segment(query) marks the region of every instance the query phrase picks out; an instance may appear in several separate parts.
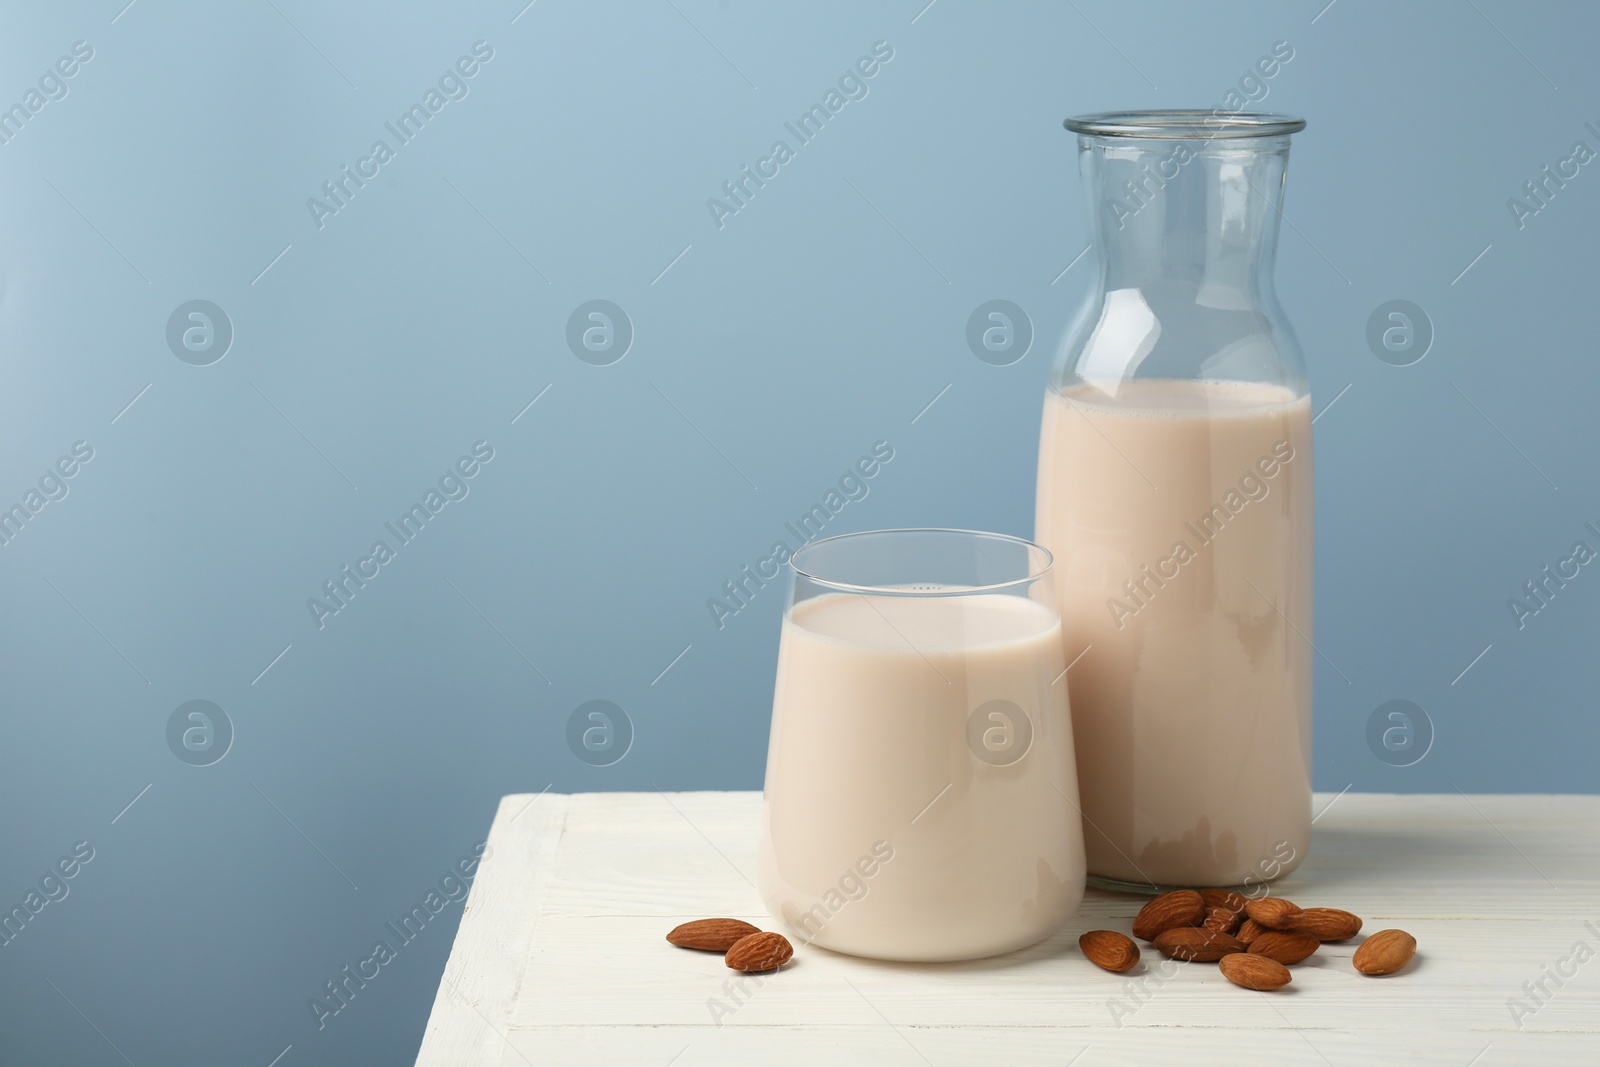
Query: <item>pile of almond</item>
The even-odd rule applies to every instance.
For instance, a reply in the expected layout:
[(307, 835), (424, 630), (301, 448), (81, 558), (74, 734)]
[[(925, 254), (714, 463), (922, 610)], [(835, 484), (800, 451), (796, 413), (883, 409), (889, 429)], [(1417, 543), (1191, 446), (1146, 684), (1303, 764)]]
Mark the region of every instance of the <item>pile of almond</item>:
[(729, 918), (707, 918), (682, 924), (672, 930), (666, 937), (669, 943), (680, 947), (724, 953), (726, 966), (744, 973), (761, 973), (776, 970), (793, 957), (793, 946), (782, 934), (762, 931), (747, 922)]
[[(1338, 908), (1302, 908), (1283, 898), (1248, 899), (1231, 889), (1174, 890), (1154, 898), (1141, 909), (1131, 925), (1134, 936), (1149, 942), (1171, 959), (1199, 962), (1217, 962), (1223, 975), (1236, 985), (1257, 990), (1277, 990), (1292, 981), (1286, 965), (1298, 963), (1312, 955), (1323, 942), (1348, 940), (1360, 931), (1362, 918)], [(1355, 951), (1352, 962), (1357, 971), (1368, 976), (1388, 975), (1402, 969), (1414, 956), (1417, 941), (1403, 930), (1387, 929), (1368, 936)], [(1081, 950), (1092, 963), (1112, 972), (1125, 972), (1139, 963), (1140, 950), (1133, 940), (1117, 931), (1099, 930), (1084, 933), (1079, 940)]]

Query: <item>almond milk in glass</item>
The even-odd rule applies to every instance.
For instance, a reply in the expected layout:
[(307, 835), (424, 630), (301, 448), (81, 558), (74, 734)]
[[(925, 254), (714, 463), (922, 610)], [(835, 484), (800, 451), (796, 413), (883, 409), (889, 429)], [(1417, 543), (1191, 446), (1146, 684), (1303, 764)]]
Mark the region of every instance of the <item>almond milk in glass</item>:
[(808, 544), (791, 559), (792, 592), (782, 625), (764, 798), (758, 881), (767, 906), (789, 936), (844, 953), (902, 961), (963, 960), (1011, 952), (1047, 938), (1074, 912), (1084, 891), (1085, 869), (1061, 633), (1048, 552), (1018, 537), (954, 530), (892, 530), (843, 535)]
[(1090, 880), (1120, 888), (1258, 886), (1293, 869), (1306, 855), (1310, 838), (1312, 685), (1312, 412), (1301, 350), (1274, 294), (1272, 276), (1290, 138), (1305, 122), (1283, 115), (1173, 111), (1103, 113), (1066, 120), (1076, 135), (1098, 269), (1087, 304), (1060, 346), (1045, 399), (1037, 484), (1036, 541), (1054, 552)]

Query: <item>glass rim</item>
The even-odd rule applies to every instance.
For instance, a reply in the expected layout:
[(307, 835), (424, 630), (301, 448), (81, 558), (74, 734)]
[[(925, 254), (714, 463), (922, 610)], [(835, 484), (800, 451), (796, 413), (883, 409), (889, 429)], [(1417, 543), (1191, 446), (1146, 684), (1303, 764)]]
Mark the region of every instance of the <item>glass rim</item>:
[(1153, 109), (1109, 111), (1070, 116), (1062, 124), (1070, 131), (1087, 136), (1165, 139), (1222, 139), (1282, 136), (1302, 131), (1307, 123), (1303, 118), (1276, 112), (1230, 112), (1200, 109)]
[[(1002, 591), (1030, 584), (1050, 576), (1055, 560), (1052, 552), (1032, 540), (999, 532), (940, 527), (910, 527), (906, 528), (888, 528), (842, 533), (807, 542), (789, 556), (788, 564), (793, 576), (838, 591), (889, 596), (936, 598)], [(805, 553), (821, 546), (849, 540), (875, 538), (897, 538), (912, 534), (952, 535), (970, 541), (985, 540), (1011, 544), (1024, 548), (1029, 562), (1028, 573), (1015, 579), (979, 585), (950, 584), (931, 589), (913, 589), (902, 586), (875, 586), (829, 578), (808, 570), (797, 561)]]

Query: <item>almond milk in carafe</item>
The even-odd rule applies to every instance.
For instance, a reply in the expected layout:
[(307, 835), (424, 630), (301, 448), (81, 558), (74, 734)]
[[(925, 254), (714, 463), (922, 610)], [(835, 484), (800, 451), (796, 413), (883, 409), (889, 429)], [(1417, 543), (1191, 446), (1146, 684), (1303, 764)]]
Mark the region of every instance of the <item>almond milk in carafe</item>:
[(1120, 887), (1257, 885), (1293, 870), (1309, 846), (1311, 779), (1312, 446), (1310, 401), (1300, 349), (1272, 291), (1272, 267), (1290, 135), (1305, 125), (1286, 116), (1189, 112), (1124, 112), (1074, 118), (1100, 273), (1086, 308), (1061, 345), (1045, 401), (1038, 474), (1036, 541), (1054, 553), (1090, 876)]

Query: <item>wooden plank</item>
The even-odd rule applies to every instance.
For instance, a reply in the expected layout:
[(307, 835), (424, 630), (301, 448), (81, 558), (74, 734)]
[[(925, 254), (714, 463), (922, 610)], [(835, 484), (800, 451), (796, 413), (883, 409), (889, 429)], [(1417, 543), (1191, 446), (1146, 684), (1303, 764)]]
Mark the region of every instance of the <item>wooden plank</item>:
[(539, 903), (565, 823), (569, 799), (568, 795), (509, 795), (501, 799), (439, 987), (417, 1062), (432, 1067), (473, 1067), (500, 1062), (528, 955), (541, 915)]
[(694, 1026), (662, 1027), (554, 1027), (516, 1032), (500, 1066), (579, 1064), (613, 1067), (748, 1067), (753, 1064), (868, 1065), (875, 1067), (966, 1067), (995, 1064), (1007, 1067), (1102, 1067), (1114, 1064), (1184, 1065), (1223, 1064), (1280, 1067), (1365, 1067), (1369, 1065), (1428, 1064), (1443, 1067), (1500, 1067), (1525, 1064), (1594, 1064), (1598, 1052), (1592, 1036), (1523, 1034), (1490, 1038), (1477, 1035), (1429, 1035), (1425, 1045), (1376, 1032), (1344, 1033), (1336, 1031), (1268, 1032), (1232, 1026), (1189, 1030), (1083, 1032), (1045, 1026), (1029, 1028), (972, 1027), (935, 1029), (887, 1025), (846, 1025), (821, 1021), (805, 1026), (763, 1028)]
[(1556, 988), (1548, 976), (1580, 940), (1600, 954), (1600, 858), (1595, 849), (1600, 797), (1324, 795), (1310, 859), (1274, 891), (1302, 903), (1348, 907), (1366, 918), (1365, 932), (1398, 925), (1419, 937), (1419, 960), (1402, 975), (1378, 981), (1355, 974), (1348, 961), (1355, 944), (1329, 945), (1296, 970), (1293, 988), (1270, 996), (1236, 989), (1208, 965), (1174, 965), (1151, 952), (1131, 976), (1112, 976), (1090, 966), (1076, 950), (1077, 933), (1092, 928), (1126, 929), (1140, 899), (1091, 890), (1077, 916), (1045, 943), (995, 960), (937, 966), (860, 960), (804, 945), (781, 975), (740, 980), (714, 955), (672, 949), (661, 938), (676, 922), (717, 913), (771, 926), (752, 883), (760, 797), (753, 793), (649, 793), (505, 798), (489, 841), (495, 853), (477, 879), (418, 1062), (420, 1067), (448, 1064), (811, 1062), (1067, 1062), (1084, 1049), (1083, 1064), (1144, 1056), (1154, 1061), (1218, 1062), (1249, 1057), (1284, 1063), (1407, 1061), (1465, 1064), (1488, 1049), (1483, 1064), (1539, 1059), (1600, 1061), (1600, 962), (1586, 962)]

